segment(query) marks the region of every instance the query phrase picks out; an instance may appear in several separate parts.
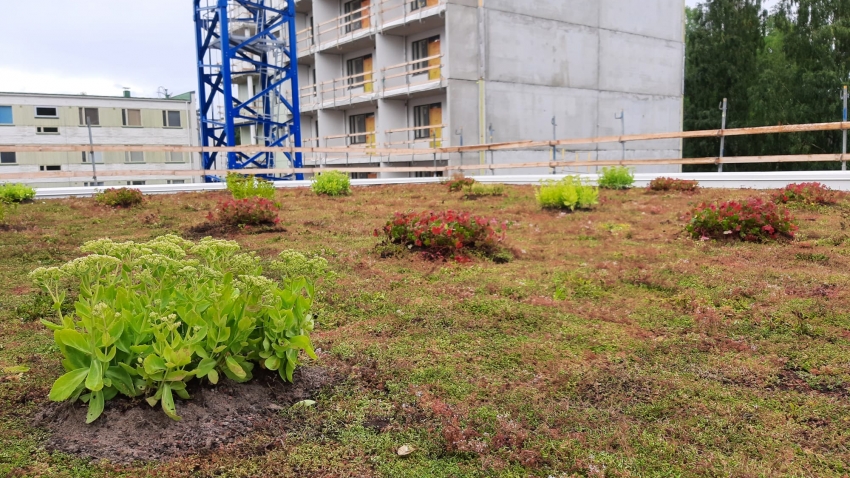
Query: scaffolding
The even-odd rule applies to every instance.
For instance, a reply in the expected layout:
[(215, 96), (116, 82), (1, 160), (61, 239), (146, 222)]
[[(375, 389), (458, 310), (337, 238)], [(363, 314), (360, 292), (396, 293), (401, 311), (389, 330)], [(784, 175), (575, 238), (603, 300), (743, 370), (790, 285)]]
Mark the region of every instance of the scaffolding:
[[(199, 89), (199, 118), (201, 147), (233, 147), (243, 145), (253, 145), (265, 147), (301, 147), (301, 132), (294, 0), (194, 0)], [(202, 161), (205, 170), (220, 168), (234, 170), (253, 168), (275, 169), (277, 160), (285, 158), (288, 167), (302, 168), (301, 153), (247, 152), (226, 152), (226, 163), (218, 157), (219, 152), (203, 152)], [(269, 179), (292, 179), (292, 176), (270, 176)], [(214, 175), (206, 175), (208, 181), (221, 180)], [(303, 179), (299, 173), (294, 179)]]

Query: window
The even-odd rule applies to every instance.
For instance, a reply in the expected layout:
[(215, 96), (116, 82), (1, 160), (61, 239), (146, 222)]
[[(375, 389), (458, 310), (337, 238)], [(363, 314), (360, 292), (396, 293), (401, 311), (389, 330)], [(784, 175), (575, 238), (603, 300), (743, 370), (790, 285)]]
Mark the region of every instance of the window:
[(125, 162), (132, 163), (144, 163), (144, 152), (125, 152)]
[(425, 139), (429, 138), (433, 135), (439, 135), (435, 128), (423, 128), (428, 126), (442, 124), (442, 114), (441, 103), (423, 105), (414, 107), (414, 126), (422, 129), (414, 129), (414, 139)]
[(0, 152), (0, 164), (16, 164), (16, 153), (14, 152)]
[(367, 55), (365, 56), (351, 59), (347, 61), (347, 76), (349, 76), (348, 81), (350, 88), (364, 87), (366, 79), (365, 73), (367, 65), (370, 73), (371, 73), (372, 59), (372, 55)]
[(427, 6), (426, 0), (412, 0), (410, 3), (410, 9), (413, 10), (419, 10), (417, 9), (423, 8)]
[(178, 128), (182, 128), (181, 121), (181, 116), (179, 111), (163, 111), (163, 121), (164, 127)]
[(133, 181), (127, 181), (127, 185), (131, 185), (136, 186), (141, 185), (145, 185), (146, 182), (142, 180), (135, 180)]
[[(412, 59), (415, 61), (431, 57), (440, 54), (438, 53), (430, 54), (428, 53), (438, 48), (439, 40), (439, 36), (437, 36), (413, 42), (412, 45)], [(413, 64), (414, 75), (423, 74), (428, 73), (429, 61), (421, 61)]]
[(61, 165), (41, 165), (40, 167), (40, 171), (61, 171)]
[(80, 107), (79, 110), (79, 117), (80, 125), (86, 126), (84, 125), (98, 126), (100, 125), (99, 120), (99, 110), (96, 108), (84, 108)]
[(13, 124), (13, 115), (11, 106), (0, 106), (0, 125), (9, 125)]
[(59, 134), (59, 128), (57, 127), (37, 127), (37, 134)]
[(184, 155), (184, 153), (180, 152), (167, 152), (166, 155), (166, 162), (173, 163), (181, 163), (185, 162)]
[(55, 107), (35, 107), (35, 117), (40, 118), (58, 118), (58, 109)]
[(344, 17), (345, 30), (346, 34), (360, 29), (364, 27), (362, 19), (364, 11), (360, 11), (363, 6), (362, 0), (353, 0), (344, 4), (344, 13), (349, 14)]
[[(94, 160), (95, 164), (102, 164), (103, 162), (103, 153), (101, 152), (94, 152)], [(90, 152), (82, 152), (82, 161), (83, 163), (87, 163), (89, 162)]]
[(185, 184), (185, 180), (181, 179), (175, 179), (171, 180), (167, 180), (167, 184)]
[(89, 187), (104, 186), (104, 182), (103, 181), (99, 181), (97, 182), (84, 182), (84, 186)]
[[(349, 118), (350, 133), (354, 134), (357, 133), (374, 133), (374, 114), (364, 114), (360, 115), (354, 115)], [(351, 136), (350, 144), (365, 144), (370, 141), (369, 135), (364, 134), (362, 135), (357, 135)]]
[(434, 173), (436, 172), (428, 172), (418, 171), (416, 172), (415, 173), (415, 177), (420, 178), (439, 177), (443, 177), (443, 172), (441, 171)]
[(122, 112), (123, 126), (138, 127), (142, 126), (141, 114), (141, 110), (137, 109), (123, 109)]

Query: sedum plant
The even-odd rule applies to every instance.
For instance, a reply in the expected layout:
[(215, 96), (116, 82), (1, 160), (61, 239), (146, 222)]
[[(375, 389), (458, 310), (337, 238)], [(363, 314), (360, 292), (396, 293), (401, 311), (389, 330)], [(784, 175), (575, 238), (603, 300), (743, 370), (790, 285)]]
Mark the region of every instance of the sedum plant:
[(275, 195), (275, 187), (273, 183), (264, 179), (249, 175), (244, 175), (236, 173), (229, 173), (226, 178), (226, 185), (228, 190), (232, 195), (233, 199), (238, 200), (256, 197), (272, 200)]
[(95, 198), (96, 202), (105, 206), (116, 208), (128, 208), (142, 204), (144, 200), (143, 194), (140, 189), (132, 188), (112, 188), (96, 193)]
[(323, 172), (315, 176), (311, 185), (312, 190), (318, 195), (339, 196), (349, 195), (351, 193), (349, 176), (346, 173), (339, 171), (332, 170)]
[(571, 210), (589, 208), (598, 203), (598, 188), (592, 186), (584, 183), (579, 176), (567, 176), (559, 181), (550, 180), (542, 181), (540, 187), (537, 188), (535, 196), (540, 206), (545, 209), (569, 209)]
[(0, 203), (18, 203), (34, 199), (36, 192), (33, 188), (27, 185), (16, 183), (6, 183), (4, 184), (0, 184)]
[(618, 190), (631, 188), (634, 183), (634, 174), (630, 168), (622, 166), (615, 166), (611, 167), (602, 167), (598, 182), (598, 187), (605, 189), (613, 189)]
[[(66, 372), (53, 383), (49, 396), (52, 401), (81, 400), (88, 404), (87, 424), (99, 418), (106, 402), (119, 394), (129, 397), (144, 397), (151, 406), (159, 404), (168, 416), (179, 421), (173, 396), (189, 399), (186, 384), (193, 379), (205, 379), (214, 384), (224, 376), (239, 383), (249, 381), (256, 366), (278, 372), (282, 380), (291, 381), (302, 350), (315, 359), (309, 335), (314, 326), (310, 311), (314, 289), (312, 281), (303, 277), (289, 277), (280, 282), (263, 276), (257, 255), (241, 252), (238, 243), (207, 238), (195, 243), (170, 234), (145, 243), (116, 243), (106, 238), (86, 243), (81, 250), (90, 254), (58, 267), (35, 269), (29, 277), (52, 297), (59, 322), (42, 319), (42, 323), (54, 332), (55, 341), (64, 358), (62, 364)], [(68, 287), (79, 288), (74, 315), (63, 315), (61, 308)]]

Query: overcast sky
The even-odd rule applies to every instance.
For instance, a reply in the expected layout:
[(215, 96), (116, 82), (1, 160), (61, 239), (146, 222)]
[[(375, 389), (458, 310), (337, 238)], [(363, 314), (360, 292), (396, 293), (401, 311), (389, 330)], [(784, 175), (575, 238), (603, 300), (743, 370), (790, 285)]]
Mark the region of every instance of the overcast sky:
[[(30, 0), (4, 6), (0, 21), (0, 92), (86, 93), (92, 95), (120, 95), (123, 87), (130, 87), (135, 96), (155, 96), (160, 85), (176, 95), (197, 89), (195, 66), (193, 11), (191, 0)], [(8, 4), (12, 0), (0, 0)]]
[[(92, 95), (120, 95), (123, 87), (129, 87), (135, 96), (155, 96), (160, 86), (175, 94), (196, 90), (196, 80), (192, 2), (188, 0), (30, 0), (15, 2), (14, 7), (7, 5), (0, 18), (0, 92), (86, 93)], [(772, 6), (777, 0), (766, 0), (766, 7)], [(700, 0), (685, 0), (693, 7)]]

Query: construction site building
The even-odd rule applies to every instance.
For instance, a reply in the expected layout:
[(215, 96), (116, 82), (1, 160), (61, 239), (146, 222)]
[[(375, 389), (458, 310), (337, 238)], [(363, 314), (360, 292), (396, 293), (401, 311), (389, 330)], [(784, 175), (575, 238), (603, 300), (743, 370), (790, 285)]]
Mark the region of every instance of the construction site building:
[[(682, 130), (684, 55), (684, 0), (536, 0), (530, 3), (505, 0), (297, 0), (299, 93), (304, 146), (347, 147), (349, 152), (305, 154), (304, 166), (405, 166), (510, 163), (547, 161), (554, 154), (559, 161), (681, 157), (681, 140), (599, 144), (576, 148), (514, 152), (450, 154), (368, 154), (370, 147), (397, 149), (426, 149), (433, 146), (454, 146), (530, 140), (543, 140), (676, 131)], [(676, 172), (679, 165), (636, 168), (642, 172)], [(239, 96), (247, 98), (250, 75), (242, 75)], [(241, 144), (252, 144), (251, 131), (243, 131)], [(525, 169), (517, 174), (542, 171)]]
[[(0, 144), (31, 145), (45, 146), (89, 143), (89, 123), (93, 144), (101, 145), (197, 146), (199, 136), (194, 93), (165, 98), (135, 98), (127, 92), (121, 97), (51, 94), (17, 93), (0, 93)], [(36, 187), (95, 186), (116, 186), (202, 182), (201, 176), (192, 176), (189, 171), (198, 169), (199, 155), (194, 153), (116, 151), (112, 152), (94, 152), (94, 168), (99, 172), (128, 170), (128, 174), (119, 176), (100, 176), (96, 182), (92, 177), (56, 178), (36, 177), (17, 181)], [(88, 152), (0, 152), (0, 173), (35, 173), (41, 171), (79, 171), (92, 172), (92, 155)], [(172, 171), (187, 170), (187, 174), (140, 175), (129, 172), (139, 170)]]

